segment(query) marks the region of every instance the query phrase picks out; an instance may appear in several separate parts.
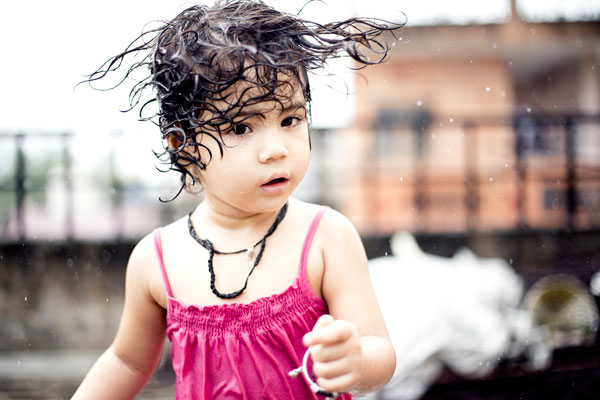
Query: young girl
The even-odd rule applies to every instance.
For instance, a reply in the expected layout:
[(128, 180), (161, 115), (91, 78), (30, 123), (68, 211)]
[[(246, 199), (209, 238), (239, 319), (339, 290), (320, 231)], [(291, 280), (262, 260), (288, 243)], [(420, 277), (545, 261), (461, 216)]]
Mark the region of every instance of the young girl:
[[(387, 53), (387, 47), (376, 40), (384, 31), (398, 28), (359, 18), (321, 26), (277, 11), (257, 0), (226, 0), (207, 6), (193, 6), (152, 33), (152, 39), (130, 47), (90, 77), (90, 83), (116, 69), (127, 55), (148, 51), (147, 57), (133, 67), (148, 66), (151, 74), (131, 91), (134, 100), (146, 86), (155, 90), (159, 108), (158, 119), (170, 165), (182, 174), (182, 186), (201, 184), (204, 198), (189, 215), (142, 238), (133, 251), (127, 268), (124, 313), (113, 343), (94, 365), (75, 394), (74, 399), (131, 399), (142, 389), (158, 364), (166, 334), (171, 342), (172, 363), (176, 376), (176, 399), (302, 399), (336, 391), (342, 398), (379, 389), (394, 372), (395, 356), (368, 276), (366, 255), (357, 232), (345, 217), (333, 210), (297, 200), (291, 196), (307, 171), (310, 149), (309, 120), (310, 92), (307, 71), (322, 67), (325, 61), (343, 51), (362, 65), (380, 62)], [(310, 371), (319, 388), (293, 373), (307, 359), (312, 359)], [(379, 57), (372, 61), (365, 52)]]

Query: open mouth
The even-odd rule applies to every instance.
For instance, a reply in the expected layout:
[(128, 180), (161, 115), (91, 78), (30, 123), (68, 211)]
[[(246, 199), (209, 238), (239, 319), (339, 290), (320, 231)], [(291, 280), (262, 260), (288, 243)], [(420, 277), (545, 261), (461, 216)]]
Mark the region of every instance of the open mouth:
[(267, 193), (272, 194), (276, 194), (284, 192), (289, 186), (289, 178), (281, 177), (271, 179), (271, 180), (261, 185), (262, 190), (263, 190)]
[(288, 179), (282, 178), (276, 178), (266, 183), (265, 185), (271, 185), (281, 183), (286, 181)]

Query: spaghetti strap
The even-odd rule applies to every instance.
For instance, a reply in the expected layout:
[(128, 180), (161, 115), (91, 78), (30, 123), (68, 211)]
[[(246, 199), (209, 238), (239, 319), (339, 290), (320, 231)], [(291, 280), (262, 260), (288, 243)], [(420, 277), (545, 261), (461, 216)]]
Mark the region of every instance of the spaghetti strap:
[(301, 257), (300, 266), (300, 280), (304, 282), (309, 285), (308, 281), (308, 277), (306, 271), (306, 267), (308, 256), (312, 242), (321, 219), (324, 214), (329, 208), (325, 206), (321, 206), (314, 218), (310, 226), (304, 241)]
[(162, 275), (166, 291), (169, 297), (173, 297), (173, 296), (164, 264), (162, 250), (161, 238), (160, 233), (160, 229), (156, 228), (153, 233), (154, 239), (154, 245)]

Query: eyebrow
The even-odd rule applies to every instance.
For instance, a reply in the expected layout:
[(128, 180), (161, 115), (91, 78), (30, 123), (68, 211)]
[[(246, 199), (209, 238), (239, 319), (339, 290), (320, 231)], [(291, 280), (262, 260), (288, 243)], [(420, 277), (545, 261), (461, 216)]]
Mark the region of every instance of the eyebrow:
[[(228, 113), (229, 118), (238, 118), (242, 117), (242, 118), (246, 119), (253, 116), (259, 116), (264, 118), (264, 111), (258, 110), (255, 111), (246, 109), (243, 106), (240, 111), (236, 113), (232, 112)], [(295, 111), (299, 109), (306, 109), (306, 102), (294, 102), (289, 106), (282, 109), (279, 115), (281, 115)], [(270, 112), (271, 110), (267, 111)]]

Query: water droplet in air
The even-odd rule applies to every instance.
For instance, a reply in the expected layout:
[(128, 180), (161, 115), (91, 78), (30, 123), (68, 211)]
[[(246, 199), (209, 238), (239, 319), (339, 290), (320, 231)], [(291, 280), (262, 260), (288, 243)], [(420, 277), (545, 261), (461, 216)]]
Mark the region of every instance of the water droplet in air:
[(494, 180), (493, 179), (491, 176), (489, 179), (490, 182)]
[(454, 122), (454, 119), (453, 118), (449, 118), (449, 122), (452, 123)]
[(491, 88), (490, 87), (486, 87), (485, 90), (486, 92), (490, 92), (491, 90)]
[(417, 106), (420, 106), (424, 103), (423, 102), (422, 100), (418, 100), (416, 103)]
[(529, 114), (532, 110), (530, 107), (527, 107), (526, 110)]

